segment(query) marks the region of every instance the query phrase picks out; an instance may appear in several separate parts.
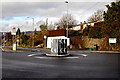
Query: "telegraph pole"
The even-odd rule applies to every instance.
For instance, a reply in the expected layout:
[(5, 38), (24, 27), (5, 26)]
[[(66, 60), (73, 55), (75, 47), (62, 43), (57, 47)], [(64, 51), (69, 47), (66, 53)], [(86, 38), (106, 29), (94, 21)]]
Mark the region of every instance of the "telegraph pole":
[(47, 25), (48, 27), (48, 18), (46, 18), (46, 25), (47, 29), (48, 29)]

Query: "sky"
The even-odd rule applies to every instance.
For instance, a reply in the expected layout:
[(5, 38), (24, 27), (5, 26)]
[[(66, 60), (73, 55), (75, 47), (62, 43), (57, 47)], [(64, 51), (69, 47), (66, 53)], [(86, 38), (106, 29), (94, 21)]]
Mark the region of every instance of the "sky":
[[(42, 24), (48, 19), (48, 25), (53, 24), (59, 21), (60, 18), (67, 13), (67, 4), (65, 4), (65, 0), (1, 0), (0, 5), (0, 32), (11, 32), (13, 27), (20, 28), (21, 31), (32, 31), (36, 28), (38, 32), (40, 30), (39, 25)], [(70, 14), (78, 21), (78, 25), (81, 22), (87, 21), (88, 18), (95, 12), (100, 9), (101, 10), (107, 10), (105, 6), (106, 5), (116, 0), (68, 0), (68, 14)], [(33, 28), (33, 20), (34, 18), (34, 22), (35, 26)]]

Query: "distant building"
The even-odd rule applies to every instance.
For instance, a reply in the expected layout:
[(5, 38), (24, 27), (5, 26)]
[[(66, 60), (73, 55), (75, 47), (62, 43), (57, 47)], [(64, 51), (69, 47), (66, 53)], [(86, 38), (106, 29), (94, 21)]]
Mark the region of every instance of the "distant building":
[(12, 36), (11, 32), (7, 32), (5, 37), (6, 39), (6, 41), (11, 41), (12, 40)]

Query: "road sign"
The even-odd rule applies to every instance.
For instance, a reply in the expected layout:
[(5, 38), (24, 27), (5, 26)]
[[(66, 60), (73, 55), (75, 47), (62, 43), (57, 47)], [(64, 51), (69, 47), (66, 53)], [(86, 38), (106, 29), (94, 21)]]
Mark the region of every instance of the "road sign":
[(67, 39), (53, 39), (53, 41), (51, 43), (51, 53), (54, 53), (59, 55), (66, 54), (67, 54)]
[(63, 54), (67, 54), (67, 39), (59, 39), (58, 42), (58, 53), (59, 55)]
[(109, 38), (109, 43), (116, 43), (117, 42), (117, 38)]
[(71, 45), (70, 44), (70, 39), (64, 36), (58, 36), (56, 37), (47, 37), (47, 48), (51, 48), (51, 44), (53, 41), (53, 39), (67, 39), (67, 46)]

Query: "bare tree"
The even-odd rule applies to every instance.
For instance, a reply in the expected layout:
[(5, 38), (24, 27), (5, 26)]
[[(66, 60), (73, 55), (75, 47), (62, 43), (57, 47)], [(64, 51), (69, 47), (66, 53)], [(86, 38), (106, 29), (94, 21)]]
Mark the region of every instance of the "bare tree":
[(91, 22), (95, 22), (99, 20), (103, 19), (103, 15), (104, 11), (102, 10), (96, 10), (98, 11), (93, 14), (91, 14), (93, 15), (89, 17), (88, 21)]
[(56, 25), (60, 28), (66, 28), (67, 26), (67, 21), (68, 23), (68, 27), (70, 27), (74, 25), (77, 25), (77, 22), (71, 14), (67, 14), (69, 15), (63, 15), (60, 19), (58, 23), (55, 23), (55, 25)]

